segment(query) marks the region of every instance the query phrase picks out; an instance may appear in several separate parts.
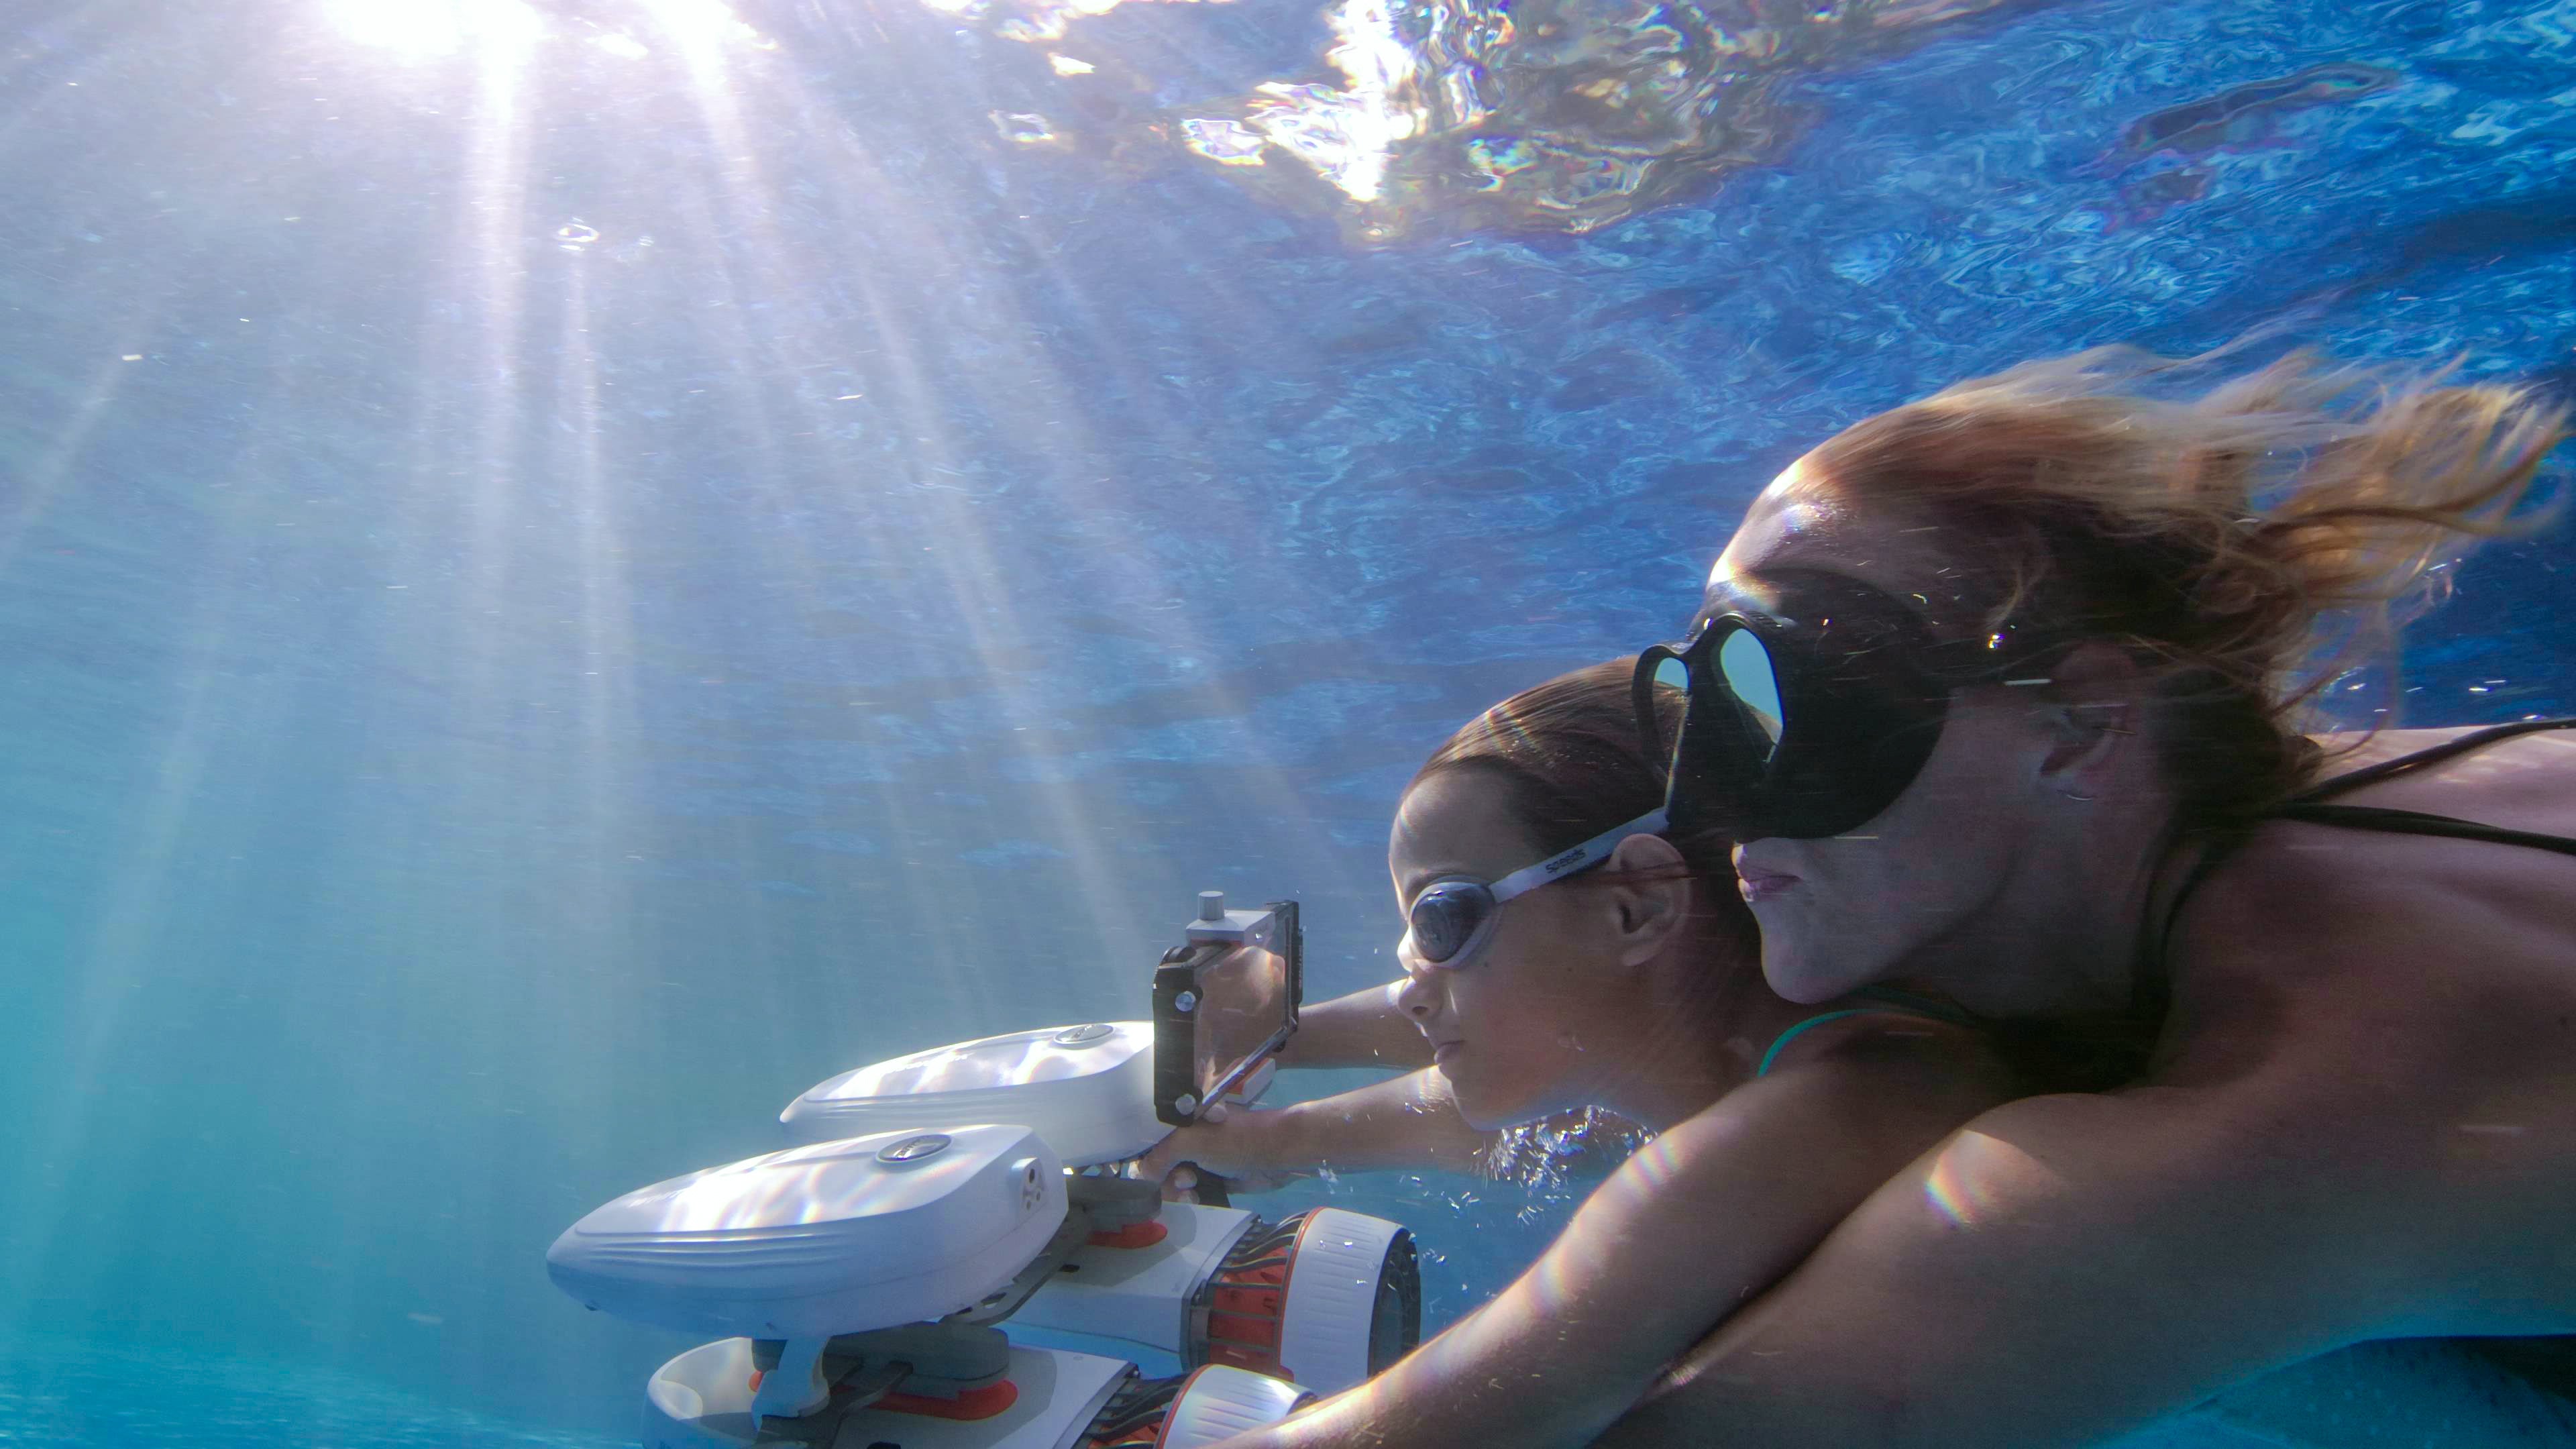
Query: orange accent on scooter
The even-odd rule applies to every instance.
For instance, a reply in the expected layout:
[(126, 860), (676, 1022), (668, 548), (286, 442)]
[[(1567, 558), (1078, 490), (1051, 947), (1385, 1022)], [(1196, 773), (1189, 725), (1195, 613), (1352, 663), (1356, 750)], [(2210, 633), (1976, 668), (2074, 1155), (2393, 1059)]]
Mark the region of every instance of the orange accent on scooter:
[(1168, 1227), (1160, 1220), (1149, 1220), (1113, 1230), (1097, 1231), (1090, 1234), (1087, 1241), (1090, 1246), (1103, 1248), (1129, 1250), (1151, 1247), (1168, 1238)]
[(1010, 1409), (1016, 1401), (1019, 1392), (1014, 1382), (1004, 1380), (984, 1388), (965, 1390), (953, 1398), (890, 1392), (869, 1406), (876, 1409), (931, 1418), (956, 1421), (977, 1421), (992, 1418)]

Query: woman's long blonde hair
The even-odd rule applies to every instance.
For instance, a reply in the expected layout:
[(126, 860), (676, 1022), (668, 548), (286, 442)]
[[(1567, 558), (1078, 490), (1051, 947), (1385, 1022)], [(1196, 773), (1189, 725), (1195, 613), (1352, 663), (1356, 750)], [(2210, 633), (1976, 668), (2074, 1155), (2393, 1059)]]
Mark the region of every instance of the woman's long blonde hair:
[(2256, 815), (2308, 782), (2319, 759), (2299, 732), (2317, 692), (2351, 664), (2392, 653), (2397, 627), (2448, 586), (2442, 566), (2479, 539), (2527, 530), (2541, 515), (2523, 507), (2543, 458), (2567, 435), (2568, 410), (2515, 385), (2455, 385), (2450, 374), (2333, 366), (2302, 352), (2187, 397), (2158, 396), (2148, 386), (2207, 372), (2214, 357), (2180, 360), (2115, 346), (2032, 363), (1956, 385), (1858, 424), (1818, 448), (1811, 461), (1832, 492), (1864, 507), (1907, 510), (1945, 528), (1990, 628), (2011, 622), (2048, 634), (2116, 640), (2159, 666), (2164, 683), (2158, 742), (2188, 823), (2219, 824)]

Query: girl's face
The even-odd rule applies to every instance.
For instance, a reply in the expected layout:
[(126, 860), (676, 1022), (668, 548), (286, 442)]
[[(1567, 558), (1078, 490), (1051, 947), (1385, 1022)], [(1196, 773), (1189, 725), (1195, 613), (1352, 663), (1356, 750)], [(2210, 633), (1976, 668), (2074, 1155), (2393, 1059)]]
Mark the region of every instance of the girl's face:
[[(1603, 931), (1615, 910), (1598, 891), (1545, 886), (1504, 902), (1486, 939), (1472, 951), (1439, 966), (1419, 960), (1408, 941), (1398, 954), (1407, 976), (1395, 1000), (1423, 1032), (1467, 1122), (1484, 1131), (1525, 1122), (1596, 1099), (1601, 1070), (1617, 1052), (1616, 1003), (1626, 994)], [(1505, 787), (1472, 769), (1436, 775), (1406, 795), (1391, 833), (1389, 863), (1400, 910), (1409, 911), (1416, 896), (1435, 879), (1462, 877), (1490, 883), (1538, 860), (1538, 847), (1509, 809)]]

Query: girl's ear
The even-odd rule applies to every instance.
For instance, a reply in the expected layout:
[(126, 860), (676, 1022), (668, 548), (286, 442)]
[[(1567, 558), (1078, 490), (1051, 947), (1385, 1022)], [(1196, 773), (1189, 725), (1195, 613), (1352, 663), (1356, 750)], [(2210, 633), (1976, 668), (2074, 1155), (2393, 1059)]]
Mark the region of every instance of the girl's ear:
[(1623, 966), (1641, 966), (1655, 957), (1688, 917), (1691, 884), (1682, 855), (1669, 841), (1654, 835), (1636, 835), (1622, 841), (1603, 868), (1610, 876), (1610, 897), (1615, 916), (1618, 959)]

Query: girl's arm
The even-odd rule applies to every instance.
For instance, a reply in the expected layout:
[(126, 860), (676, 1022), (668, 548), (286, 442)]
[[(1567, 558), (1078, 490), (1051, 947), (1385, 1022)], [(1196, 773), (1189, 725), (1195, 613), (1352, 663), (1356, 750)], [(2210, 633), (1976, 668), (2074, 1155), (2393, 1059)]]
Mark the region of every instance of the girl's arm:
[(1352, 1091), (1274, 1110), (1229, 1109), (1220, 1119), (1177, 1129), (1142, 1160), (1139, 1174), (1167, 1179), (1184, 1163), (1253, 1188), (1324, 1166), (1339, 1171), (1430, 1169), (1469, 1174), (1482, 1172), (1495, 1136), (1466, 1125), (1438, 1071), (1425, 1069)]
[(1410, 1071), (1431, 1065), (1430, 1045), (1415, 1024), (1394, 1004), (1393, 995), (1399, 980), (1300, 1009), (1297, 1030), (1276, 1060), (1281, 1068), (1331, 1068), (1382, 1067)]
[(1871, 1192), (1968, 1118), (2011, 1095), (2007, 1076), (1964, 1031), (1909, 1021), (1893, 1033), (1886, 1018), (1858, 1018), (1820, 1030), (1837, 1033), (1800, 1065), (1748, 1084), (1648, 1145), (1597, 1190), (1539, 1262), (1494, 1300), (1372, 1382), (1284, 1423), (1229, 1440), (1224, 1449), (1313, 1449), (1397, 1445), (1410, 1449), (1550, 1449), (1588, 1442), (1648, 1390), (1666, 1365), (1739, 1305), (1790, 1270)]

